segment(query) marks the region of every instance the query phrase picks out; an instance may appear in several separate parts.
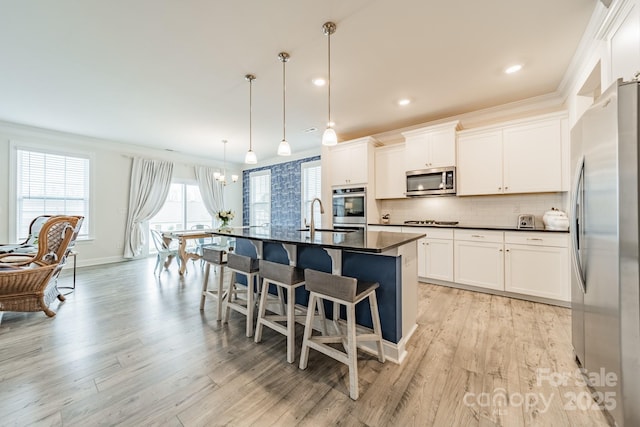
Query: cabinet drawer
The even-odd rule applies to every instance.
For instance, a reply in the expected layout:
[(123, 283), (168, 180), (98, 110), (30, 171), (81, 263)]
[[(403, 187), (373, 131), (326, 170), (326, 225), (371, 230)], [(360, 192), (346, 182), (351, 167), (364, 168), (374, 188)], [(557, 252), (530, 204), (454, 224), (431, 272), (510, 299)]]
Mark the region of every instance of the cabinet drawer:
[[(422, 233), (426, 233), (426, 238), (445, 239), (449, 239), (449, 240), (453, 239), (453, 229), (445, 229), (425, 227), (416, 227), (416, 230), (410, 232)], [(404, 231), (407, 232), (408, 227), (404, 227)]]
[(505, 233), (505, 243), (516, 244), (522, 244), (538, 246), (567, 247), (569, 246), (569, 233), (532, 232), (522, 232), (509, 232)]
[(454, 230), (454, 239), (462, 241), (472, 241), (492, 243), (502, 243), (504, 236), (504, 232), (500, 231), (486, 230)]

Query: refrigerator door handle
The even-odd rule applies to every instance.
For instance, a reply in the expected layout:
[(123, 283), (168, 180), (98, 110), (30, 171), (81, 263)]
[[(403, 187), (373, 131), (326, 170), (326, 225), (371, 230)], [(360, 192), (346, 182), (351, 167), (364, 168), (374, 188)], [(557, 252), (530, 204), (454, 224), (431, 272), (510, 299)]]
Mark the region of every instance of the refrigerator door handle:
[(580, 222), (583, 220), (581, 212), (584, 201), (580, 197), (581, 189), (584, 183), (584, 172), (585, 160), (583, 155), (578, 162), (574, 182), (574, 187), (571, 196), (571, 225), (570, 230), (571, 234), (572, 260), (575, 272), (582, 290), (586, 293), (586, 279), (580, 254), (581, 235), (582, 231)]

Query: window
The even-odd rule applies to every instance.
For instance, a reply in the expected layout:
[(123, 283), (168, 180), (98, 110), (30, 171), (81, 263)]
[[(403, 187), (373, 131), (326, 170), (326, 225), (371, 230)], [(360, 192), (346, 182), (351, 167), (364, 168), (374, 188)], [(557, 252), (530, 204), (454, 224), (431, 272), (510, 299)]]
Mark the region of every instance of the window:
[(271, 223), (271, 174), (270, 170), (262, 170), (264, 171), (250, 172), (249, 177), (250, 198), (249, 202), (250, 220), (249, 225), (254, 226), (258, 226)]
[(90, 197), (90, 156), (69, 155), (30, 149), (16, 148), (16, 232), (18, 241), (27, 237), (31, 221), (37, 216), (45, 214), (56, 215), (79, 215), (84, 216), (84, 221), (78, 238), (88, 238), (89, 223)]
[[(302, 203), (301, 210), (302, 216), (301, 220), (303, 225), (309, 222), (311, 218), (310, 206), (313, 199), (321, 197), (321, 161), (313, 161), (309, 162), (301, 163), (301, 175), (302, 179), (301, 198)], [(315, 227), (317, 228), (321, 227), (321, 220), (320, 207), (317, 202), (314, 206), (314, 219)]]
[(204, 225), (213, 226), (213, 219), (206, 209), (202, 200), (198, 185), (179, 183), (172, 183), (166, 201), (161, 209), (149, 222), (150, 229), (162, 230), (166, 231), (175, 230), (188, 230), (197, 225)]

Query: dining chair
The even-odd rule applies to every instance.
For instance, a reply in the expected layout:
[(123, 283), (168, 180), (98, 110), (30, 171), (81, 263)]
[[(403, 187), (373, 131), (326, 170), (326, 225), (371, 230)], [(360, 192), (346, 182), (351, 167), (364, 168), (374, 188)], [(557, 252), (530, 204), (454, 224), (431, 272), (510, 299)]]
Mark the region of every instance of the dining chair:
[[(214, 242), (213, 235), (212, 237), (208, 237), (195, 239), (195, 246), (194, 250), (197, 255), (203, 256), (203, 246), (213, 244)], [(191, 227), (191, 230), (210, 230), (211, 226), (204, 224), (196, 224)], [(204, 267), (204, 260), (201, 258), (200, 262), (202, 267)]]
[(171, 246), (171, 242), (167, 242), (160, 231), (156, 230), (150, 230), (153, 242), (157, 252), (157, 259), (154, 271), (155, 274), (160, 275), (163, 264), (166, 270), (172, 259), (175, 258), (180, 267), (180, 258), (178, 255), (178, 249)]

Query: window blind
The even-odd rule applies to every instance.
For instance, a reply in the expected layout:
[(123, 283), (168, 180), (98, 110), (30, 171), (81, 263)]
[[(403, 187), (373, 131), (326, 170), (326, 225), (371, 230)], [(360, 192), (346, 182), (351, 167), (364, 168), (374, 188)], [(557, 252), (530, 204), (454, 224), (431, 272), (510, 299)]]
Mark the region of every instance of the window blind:
[(31, 150), (18, 149), (16, 158), (17, 162), (16, 172), (17, 224), (17, 238), (20, 240), (27, 237), (30, 223), (36, 216), (44, 214), (57, 215), (81, 215), (85, 217), (79, 237), (87, 237), (89, 228), (90, 178), (90, 161), (88, 157), (71, 156), (42, 152)]
[[(303, 225), (310, 222), (311, 216), (310, 206), (313, 199), (321, 197), (321, 161), (313, 161), (311, 162), (306, 162), (301, 164), (302, 188), (301, 190), (302, 194), (301, 198), (302, 202), (301, 210), (302, 216), (301, 221)], [(314, 219), (315, 227), (317, 228), (321, 227), (321, 217), (319, 204), (314, 204)]]
[(252, 172), (249, 174), (250, 198), (250, 226), (259, 226), (271, 223), (271, 175), (270, 170), (265, 170), (261, 171)]

